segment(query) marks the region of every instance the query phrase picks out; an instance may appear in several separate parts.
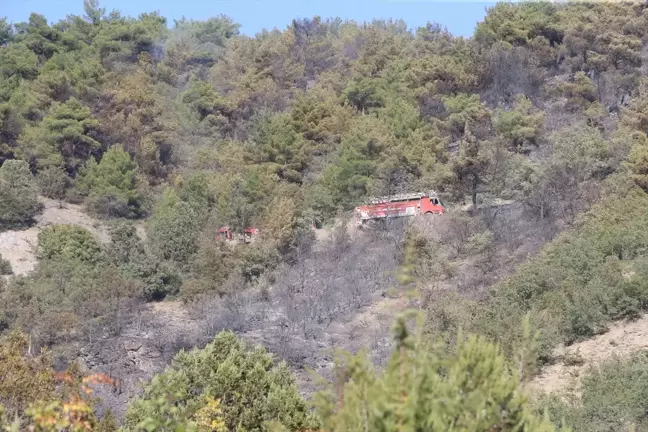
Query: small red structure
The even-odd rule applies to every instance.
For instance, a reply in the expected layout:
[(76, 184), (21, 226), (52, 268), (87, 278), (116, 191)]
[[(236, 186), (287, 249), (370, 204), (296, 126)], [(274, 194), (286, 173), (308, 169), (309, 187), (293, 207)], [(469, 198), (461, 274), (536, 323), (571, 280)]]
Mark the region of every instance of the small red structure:
[(386, 218), (424, 215), (441, 214), (445, 213), (445, 209), (442, 204), (436, 193), (432, 191), (427, 193), (420, 193), (400, 194), (387, 197), (372, 198), (365, 204), (355, 208), (354, 217), (357, 226), (363, 224), (368, 220)]
[(253, 227), (248, 227), (244, 229), (244, 234), (249, 235), (254, 235), (259, 233), (259, 230)]
[(229, 226), (222, 226), (218, 231), (217, 238), (219, 237), (224, 240), (231, 240), (232, 238), (232, 234), (231, 230)]
[[(232, 229), (228, 226), (222, 226), (218, 231), (218, 233), (215, 239), (219, 238), (225, 241), (233, 241), (233, 236)], [(243, 230), (242, 237), (239, 234), (239, 239), (242, 239), (244, 243), (249, 243), (253, 236), (258, 234), (259, 230), (253, 227), (248, 227)]]
[(242, 239), (244, 243), (248, 243), (252, 242), (252, 240), (253, 236), (259, 233), (259, 230), (253, 227), (248, 227), (244, 229), (243, 234), (243, 239)]

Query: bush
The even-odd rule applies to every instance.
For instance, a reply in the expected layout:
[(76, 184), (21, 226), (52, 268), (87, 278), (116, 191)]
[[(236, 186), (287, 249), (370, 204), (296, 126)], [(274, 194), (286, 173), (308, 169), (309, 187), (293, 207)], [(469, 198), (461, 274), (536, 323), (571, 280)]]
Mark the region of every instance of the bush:
[(143, 255), (136, 259), (128, 266), (127, 274), (132, 275), (144, 283), (143, 294), (146, 300), (161, 300), (170, 295), (174, 295), (179, 292), (182, 282), (181, 276), (173, 266), (165, 262), (160, 262), (157, 258), (150, 255)]
[(138, 236), (135, 226), (125, 221), (122, 221), (112, 226), (109, 231), (111, 241), (107, 248), (107, 253), (110, 261), (116, 265), (126, 264), (137, 258), (137, 256), (145, 253), (144, 245)]
[(190, 303), (199, 300), (205, 294), (212, 291), (212, 287), (210, 283), (203, 279), (191, 279), (184, 281), (180, 289), (180, 297), (184, 303)]
[(608, 322), (615, 319), (636, 317), (640, 311), (648, 310), (648, 257), (643, 256), (648, 247), (648, 195), (637, 188), (626, 195), (604, 200), (582, 216), (574, 228), (563, 233), (546, 246), (537, 256), (518, 267), (515, 273), (493, 288), (488, 303), (474, 321), (473, 331), (487, 334), (500, 342), (505, 349), (510, 352), (521, 316), (529, 310), (534, 319), (544, 324), (539, 325), (542, 351), (538, 358), (549, 360), (554, 347), (562, 342), (571, 343), (605, 331)]
[(131, 404), (126, 415), (125, 430), (140, 430), (149, 426), (148, 430), (161, 430), (162, 425), (177, 426), (181, 429), (167, 428), (163, 430), (183, 430), (192, 423), (195, 415), (209, 405), (211, 399), (219, 399), (226, 430), (257, 431), (267, 430), (267, 422), (276, 422), (289, 431), (303, 430), (316, 426), (316, 422), (298, 393), (289, 370), (284, 363), (275, 364), (271, 355), (262, 348), (250, 349), (231, 332), (220, 332), (212, 342), (202, 349), (178, 353), (167, 370), (154, 378), (146, 388), (143, 395)]
[(2, 255), (0, 255), (0, 275), (9, 275), (13, 274), (13, 271), (10, 262), (7, 260), (2, 258)]
[(58, 260), (67, 260), (75, 262), (94, 265), (101, 259), (102, 249), (100, 244), (90, 232), (84, 228), (74, 225), (55, 225), (44, 228), (38, 235), (39, 253), (39, 259)]
[(599, 432), (629, 430), (646, 430), (648, 423), (646, 417), (645, 404), (648, 397), (648, 353), (640, 352), (627, 359), (613, 359), (588, 370), (581, 380), (581, 394), (580, 398), (573, 396), (567, 399), (552, 395), (545, 395), (540, 398), (538, 404), (538, 412), (548, 411), (551, 419), (557, 422), (564, 421), (565, 425), (570, 427), (576, 432)]
[(241, 267), (241, 274), (247, 282), (252, 282), (268, 271), (275, 268), (281, 260), (281, 257), (278, 250), (266, 242), (256, 242), (252, 248), (248, 248), (243, 252)]
[(64, 200), (71, 185), (71, 180), (67, 175), (64, 170), (54, 167), (48, 167), (37, 174), (36, 178), (41, 194), (48, 198), (60, 201)]
[(0, 168), (0, 229), (14, 227), (22, 225), (30, 221), (37, 215), (41, 208), (33, 182), (33, 177), (29, 169), (29, 165), (25, 161), (11, 160), (6, 160)]
[(205, 214), (188, 203), (180, 200), (173, 189), (167, 189), (156, 206), (148, 224), (148, 236), (154, 251), (160, 258), (183, 264), (188, 263), (189, 257), (196, 252), (198, 240), (201, 232)]
[(443, 345), (434, 347), (426, 345), (417, 334), (410, 334), (405, 320), (398, 320), (395, 329), (395, 346), (384, 372), (377, 371), (366, 355), (348, 356), (337, 363), (336, 384), (317, 394), (315, 400), (325, 431), (393, 431), (401, 429), (397, 425), (407, 425), (406, 430), (429, 431), (461, 430), (468, 431), (556, 431), (547, 420), (533, 414), (533, 410), (520, 386), (517, 376), (509, 370), (504, 357), (496, 345), (474, 336), (459, 340), (448, 355)]
[(41, 353), (34, 356), (26, 355), (29, 348), (29, 340), (27, 336), (13, 331), (0, 339), (0, 374), (3, 378), (0, 382), (0, 401), (8, 412), (14, 415), (23, 415), (26, 408), (33, 403), (39, 401), (49, 401), (54, 395), (56, 388), (56, 382), (52, 362), (49, 354)]
[(129, 223), (124, 221), (113, 226), (110, 231), (111, 241), (107, 248), (107, 255), (109, 260), (113, 265), (118, 266), (125, 276), (140, 281), (142, 285), (142, 296), (148, 300), (159, 300), (168, 295), (177, 294), (181, 283), (180, 277), (172, 266), (149, 254), (141, 240), (137, 235), (135, 227)]
[(129, 261), (120, 264), (120, 268), (124, 275), (130, 278), (136, 279), (142, 283), (142, 296), (147, 300), (162, 300), (168, 295), (172, 295), (177, 294), (183, 281), (180, 275), (174, 266), (167, 262), (161, 261), (156, 257), (149, 254), (136, 252), (131, 255)]
[[(136, 281), (123, 277), (118, 269), (103, 262), (93, 265), (89, 265), (70, 259), (43, 259), (39, 264), (35, 272), (24, 278), (12, 278), (0, 295), (0, 317), (4, 315), (7, 327), (28, 329), (33, 337), (33, 342), (35, 347), (52, 345), (61, 342), (69, 343), (84, 337), (93, 342), (98, 335), (117, 334), (130, 317), (131, 308), (135, 305), (141, 289)], [(76, 358), (76, 351), (72, 350), (66, 354), (62, 349), (61, 355)]]
[(142, 198), (139, 193), (138, 187), (143, 181), (140, 176), (137, 164), (121, 146), (113, 146), (104, 154), (99, 164), (91, 157), (80, 173), (77, 183), (79, 189), (88, 196), (87, 205), (91, 211), (106, 217), (122, 217), (131, 218), (140, 216), (142, 212)]
[(129, 204), (129, 201), (118, 196), (110, 194), (106, 195), (91, 195), (85, 199), (85, 204), (89, 212), (109, 218), (118, 218), (123, 217), (128, 218), (135, 217), (135, 214)]
[(51, 354), (47, 352), (33, 353), (32, 337), (16, 332), (11, 332), (0, 340), (0, 374), (3, 378), (0, 382), (0, 430), (7, 431), (81, 431), (112, 432), (117, 430), (116, 420), (108, 409), (101, 421), (97, 419), (95, 408), (97, 400), (84, 396), (92, 392), (91, 386), (95, 388), (97, 384), (114, 384), (114, 380), (104, 374), (83, 375), (77, 363), (72, 363), (66, 370), (55, 372)]
[(200, 243), (196, 254), (192, 261), (192, 269), (201, 279), (209, 284), (209, 290), (218, 290), (232, 273), (238, 270), (242, 262), (241, 256), (241, 248), (232, 248), (223, 241), (206, 236)]

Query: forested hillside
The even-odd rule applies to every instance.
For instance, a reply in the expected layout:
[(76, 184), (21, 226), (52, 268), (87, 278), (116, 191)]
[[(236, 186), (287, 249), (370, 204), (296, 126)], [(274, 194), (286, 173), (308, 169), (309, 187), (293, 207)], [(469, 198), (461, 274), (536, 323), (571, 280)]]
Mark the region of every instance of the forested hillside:
[[(171, 22), (154, 12), (131, 17), (103, 9), (96, 0), (84, 0), (85, 13), (53, 23), (35, 12), (25, 24), (0, 19), (0, 232), (26, 230), (43, 210), (43, 197), (66, 204), (79, 204), (110, 231), (109, 242), (74, 223), (46, 226), (38, 233), (37, 266), (30, 274), (11, 276), (12, 264), (0, 258), (0, 331), (0, 375), (16, 377), (8, 385), (0, 378), (0, 418), (10, 423), (17, 414), (25, 425), (67, 430), (85, 426), (107, 431), (122, 423), (124, 430), (430, 430), (555, 430), (562, 420), (576, 430), (607, 430), (605, 424), (643, 426), (641, 403), (617, 423), (595, 417), (597, 405), (614, 414), (626, 396), (608, 400), (603, 389), (615, 371), (613, 365), (590, 378), (582, 400), (545, 399), (532, 406), (520, 388), (542, 365), (557, 361), (554, 349), (604, 332), (611, 320), (636, 319), (648, 309), (648, 95), (648, 6), (642, 2), (504, 2), (490, 9), (471, 38), (457, 38), (435, 23), (414, 30), (401, 21), (356, 22), (315, 17), (249, 37), (239, 34), (239, 25), (226, 16)], [(363, 235), (350, 236), (345, 226), (353, 208), (370, 196), (437, 190), (449, 212), (431, 221), (378, 224)], [(341, 348), (370, 350), (334, 366), (330, 355), (313, 354), (340, 344), (334, 331), (365, 307), (396, 298), (426, 315), (415, 331), (398, 321), (393, 339), (384, 329), (396, 316), (390, 312), (369, 337), (354, 326)], [(119, 420), (94, 401), (80, 404), (85, 387), (78, 359), (109, 374)], [(316, 412), (300, 394), (290, 373), (306, 366), (325, 370), (335, 387), (316, 393)], [(173, 335), (168, 324), (145, 318), (152, 304), (162, 301), (182, 307), (199, 333)], [(125, 409), (139, 387), (113, 384), (144, 371), (155, 373), (172, 357), (170, 365)], [(253, 225), (261, 231), (252, 244), (230, 244), (215, 237), (223, 225), (238, 233)], [(618, 368), (628, 382), (643, 371), (644, 357), (633, 357)], [(231, 333), (260, 342), (289, 368), (260, 348), (252, 349)], [(337, 223), (325, 242), (312, 227)], [(67, 371), (63, 386), (57, 385), (52, 367)], [(540, 412), (547, 407), (553, 426)]]

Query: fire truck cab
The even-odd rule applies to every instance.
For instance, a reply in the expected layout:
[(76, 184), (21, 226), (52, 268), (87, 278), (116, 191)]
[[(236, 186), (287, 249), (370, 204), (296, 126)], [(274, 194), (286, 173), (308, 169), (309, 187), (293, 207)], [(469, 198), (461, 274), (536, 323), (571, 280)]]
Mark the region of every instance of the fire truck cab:
[(438, 196), (435, 192), (431, 191), (427, 193), (398, 194), (386, 197), (372, 198), (368, 200), (365, 204), (355, 208), (354, 215), (356, 225), (363, 225), (367, 220), (397, 217), (440, 214), (445, 213), (445, 209)]

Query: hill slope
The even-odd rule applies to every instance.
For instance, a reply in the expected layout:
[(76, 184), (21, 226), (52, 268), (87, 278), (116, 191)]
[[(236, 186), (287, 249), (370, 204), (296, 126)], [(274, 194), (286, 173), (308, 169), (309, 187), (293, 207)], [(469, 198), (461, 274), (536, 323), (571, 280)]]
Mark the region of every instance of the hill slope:
[(0, 232), (0, 255), (11, 263), (14, 274), (19, 275), (25, 275), (34, 270), (38, 262), (36, 255), (36, 251), (38, 244), (38, 234), (42, 228), (54, 224), (68, 224), (77, 225), (90, 231), (101, 243), (106, 243), (110, 240), (106, 225), (102, 222), (87, 215), (80, 205), (65, 203), (61, 206), (58, 201), (40, 197), (39, 201), (43, 204), (43, 212), (36, 216), (34, 225), (25, 230), (11, 230)]

